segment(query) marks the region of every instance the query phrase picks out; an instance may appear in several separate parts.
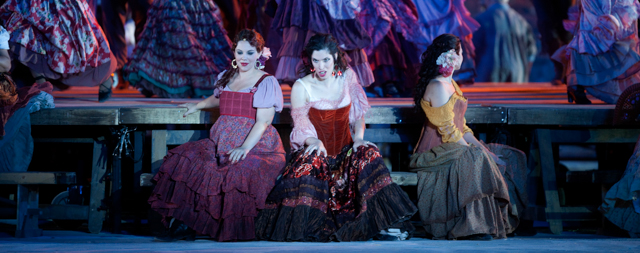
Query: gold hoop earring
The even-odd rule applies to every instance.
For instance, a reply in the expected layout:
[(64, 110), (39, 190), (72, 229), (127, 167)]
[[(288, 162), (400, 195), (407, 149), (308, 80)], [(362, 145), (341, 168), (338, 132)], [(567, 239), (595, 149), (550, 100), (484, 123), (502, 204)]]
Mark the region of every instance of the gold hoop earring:
[(234, 59), (231, 64), (234, 69), (236, 69), (238, 66), (235, 59)]

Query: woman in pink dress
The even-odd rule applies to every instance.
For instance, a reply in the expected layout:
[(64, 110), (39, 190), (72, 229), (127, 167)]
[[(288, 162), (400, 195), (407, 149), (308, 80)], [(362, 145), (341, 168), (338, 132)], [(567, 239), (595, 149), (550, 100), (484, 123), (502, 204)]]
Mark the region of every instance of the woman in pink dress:
[(311, 37), (304, 50), (305, 68), (305, 77), (298, 79), (292, 88), (291, 100), (294, 125), (290, 138), (293, 151), (291, 159), (278, 183), (268, 197), (265, 209), (261, 211), (256, 222), (256, 235), (258, 239), (280, 241), (309, 241), (324, 242), (332, 240), (343, 241), (357, 241), (368, 240), (382, 233), (392, 239), (407, 239), (408, 233), (388, 229), (394, 227), (403, 227), (409, 230), (413, 228), (407, 221), (417, 210), (406, 194), (397, 184), (393, 183), (377, 147), (372, 143), (363, 139), (365, 129), (364, 116), (370, 107), (363, 90), (354, 71), (349, 69), (338, 43), (331, 35), (318, 34)]
[(261, 35), (252, 30), (244, 30), (239, 32), (233, 43), (234, 59), (231, 63), (232, 68), (219, 74), (214, 95), (196, 104), (183, 104), (187, 109), (185, 116), (205, 108), (220, 107), (220, 116), (210, 131), (210, 137), (202, 140), (186, 143), (169, 151), (158, 173), (153, 179), (158, 182), (148, 201), (152, 209), (163, 215), (165, 226), (170, 226), (169, 235), (158, 238), (165, 241), (172, 241), (185, 238), (193, 240), (196, 233), (206, 235), (218, 241), (243, 241), (255, 239), (254, 219), (258, 216), (258, 210), (264, 208), (265, 200), (285, 164), (285, 154), (279, 134), (271, 124), (275, 113), (282, 110), (283, 102), (282, 92), (276, 79), (260, 69), (264, 64), (264, 57), (260, 58), (267, 50)]
[(104, 34), (85, 0), (9, 0), (0, 7), (0, 18), (11, 35), (9, 43), (12, 58), (29, 68), (36, 82), (40, 84), (49, 81), (63, 89), (67, 86), (100, 86), (99, 93), (99, 101), (103, 102), (111, 96), (112, 74), (116, 70), (117, 62), (110, 49)]

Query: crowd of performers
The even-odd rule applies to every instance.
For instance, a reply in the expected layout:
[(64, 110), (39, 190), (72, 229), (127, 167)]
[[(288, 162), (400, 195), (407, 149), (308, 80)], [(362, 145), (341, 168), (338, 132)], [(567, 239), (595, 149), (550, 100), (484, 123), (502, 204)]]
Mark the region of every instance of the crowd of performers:
[[(509, 146), (480, 142), (466, 124), (464, 116), (468, 102), (457, 84), (478, 81), (526, 82), (536, 52), (529, 25), (503, 0), (494, 1), (485, 12), (473, 20), (461, 0), (439, 1), (329, 1), (294, 0), (235, 2), (223, 12), (213, 0), (101, 1), (101, 6), (81, 0), (7, 0), (0, 8), (0, 19), (5, 29), (0, 30), (0, 100), (3, 131), (7, 120), (36, 96), (69, 86), (99, 86), (99, 101), (108, 100), (119, 67), (123, 78), (149, 96), (172, 97), (207, 97), (198, 103), (180, 105), (188, 109), (184, 116), (206, 108), (219, 107), (221, 115), (210, 130), (210, 137), (171, 149), (154, 179), (157, 183), (148, 201), (152, 209), (161, 214), (169, 232), (161, 240), (194, 239), (197, 233), (221, 241), (269, 240), (280, 241), (325, 241), (406, 240), (414, 229), (409, 220), (417, 212), (428, 235), (434, 239), (464, 239), (487, 240), (506, 237), (516, 229), (527, 206), (525, 153)], [(587, 104), (584, 91), (613, 104), (624, 88), (636, 82), (639, 62), (637, 29), (638, 3), (632, 0), (581, 0), (571, 7), (564, 27), (575, 35), (552, 56), (563, 66), (558, 80), (567, 80), (570, 99)], [(393, 180), (376, 145), (364, 139), (364, 116), (369, 108), (365, 86), (383, 87), (381, 97), (392, 93), (385, 86), (390, 84), (396, 93), (413, 94), (416, 108), (428, 118), (409, 165), (418, 174), (417, 207)], [(640, 207), (637, 197), (640, 190), (637, 147), (622, 182), (611, 191), (602, 209), (613, 222), (632, 233), (639, 233)], [(291, 83), (291, 115), (295, 124), (290, 137), (291, 159), (287, 162), (281, 138), (271, 122), (284, 105), (280, 83)], [(123, 41), (125, 7), (135, 9), (137, 44), (128, 59)], [(17, 90), (8, 72), (22, 66), (34, 84)], [(239, 13), (232, 32), (226, 31), (223, 15), (234, 21), (233, 13)], [(613, 203), (625, 197), (631, 203), (623, 208)]]
[[(242, 29), (254, 29), (262, 34), (274, 57), (264, 67), (281, 83), (293, 84), (303, 74), (297, 71), (304, 64), (301, 57), (304, 46), (314, 34), (332, 34), (346, 54), (345, 59), (369, 97), (410, 97), (419, 78), (420, 56), (439, 34), (449, 33), (461, 38), (464, 57), (461, 69), (452, 77), (460, 84), (471, 84), (475, 82), (528, 82), (532, 65), (538, 51), (533, 30), (524, 18), (509, 6), (508, 0), (481, 0), (487, 10), (473, 18), (461, 0), (404, 0), (400, 1), (380, 0), (273, 0), (237, 1), (193, 0), (184, 1), (166, 0), (6, 0), (0, 9), (0, 21), (11, 36), (9, 53), (14, 63), (12, 74), (20, 86), (49, 82), (57, 89), (65, 89), (71, 86), (99, 86), (99, 101), (107, 101), (115, 83), (129, 83), (147, 97), (206, 97), (213, 94), (218, 74), (224, 71), (231, 60), (231, 39)], [(569, 102), (589, 103), (586, 92), (607, 103), (614, 103), (625, 88), (638, 81), (639, 60), (637, 28), (638, 2), (631, 0), (572, 0), (554, 1), (532, 0), (537, 12), (543, 52), (549, 54), (555, 65), (554, 84), (567, 84)], [(124, 26), (128, 13), (135, 23), (135, 48), (128, 54)]]

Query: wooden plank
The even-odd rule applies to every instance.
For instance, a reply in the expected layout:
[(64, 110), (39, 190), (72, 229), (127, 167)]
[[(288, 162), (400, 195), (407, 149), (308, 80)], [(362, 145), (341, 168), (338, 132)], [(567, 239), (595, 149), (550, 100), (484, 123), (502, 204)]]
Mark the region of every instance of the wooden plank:
[(563, 229), (562, 226), (562, 221), (560, 217), (554, 217), (549, 214), (562, 213), (562, 209), (560, 206), (555, 171), (554, 157), (552, 147), (550, 129), (537, 129), (535, 132), (539, 150), (537, 154), (540, 168), (542, 173), (543, 187), (545, 191), (546, 206), (547, 220), (550, 225), (550, 230), (555, 234), (561, 234)]
[(76, 172), (0, 172), (0, 184), (18, 184), (29, 185), (52, 184), (74, 184), (76, 181)]
[(38, 214), (29, 214), (29, 209), (38, 209), (38, 187), (34, 186), (18, 185), (17, 194), (17, 219), (15, 237), (21, 238), (42, 236), (42, 230), (38, 228)]
[(180, 145), (190, 141), (195, 141), (209, 137), (209, 130), (168, 130), (166, 136), (166, 145)]
[[(203, 111), (189, 115), (186, 118), (182, 116), (186, 110), (185, 108), (173, 107), (142, 107), (138, 108), (120, 108), (119, 124), (212, 124), (219, 116), (219, 109), (214, 109), (207, 111)], [(424, 114), (420, 112), (416, 112), (412, 107), (403, 107), (382, 106), (378, 107), (373, 107), (366, 113), (365, 120), (365, 124), (423, 124), (426, 118)], [(470, 106), (465, 115), (468, 124), (501, 124), (507, 122), (507, 109), (502, 107)], [(281, 113), (277, 113), (274, 117), (273, 124), (292, 124), (293, 121), (290, 115), (290, 108), (284, 108)]]
[(530, 106), (530, 107), (508, 108), (508, 124), (513, 125), (547, 125), (580, 126), (596, 126), (611, 125), (613, 117), (613, 109), (605, 108), (586, 108), (582, 109), (578, 108), (567, 108), (557, 107), (553, 108)]
[(364, 135), (364, 139), (376, 143), (411, 143), (416, 142), (419, 138), (422, 130), (420, 126), (416, 125), (412, 128), (366, 128)]
[(640, 129), (588, 129), (586, 130), (551, 130), (551, 138), (554, 143), (635, 143), (640, 135)]
[(621, 170), (599, 170), (595, 171), (567, 171), (566, 176), (566, 182), (571, 183), (585, 183), (608, 184), (614, 184), (619, 181), (622, 176), (624, 172)]
[(160, 167), (163, 161), (164, 156), (166, 156), (167, 152), (167, 130), (152, 130), (152, 141), (151, 160), (152, 174), (156, 174)]
[(93, 143), (94, 140), (91, 138), (34, 138), (34, 142), (41, 143)]
[(39, 215), (39, 219), (50, 219), (73, 220), (88, 220), (89, 214), (89, 206), (77, 205), (50, 205), (36, 210)]
[(93, 152), (93, 164), (92, 168), (90, 201), (88, 219), (88, 229), (90, 233), (96, 234), (101, 232), (105, 215), (105, 211), (103, 207), (103, 201), (105, 197), (105, 186), (106, 180), (105, 176), (107, 168), (108, 153), (106, 142), (102, 139), (94, 141)]
[(121, 160), (116, 157), (117, 156), (112, 156), (111, 179), (111, 204), (109, 208), (109, 216), (111, 220), (112, 224), (112, 233), (117, 234), (121, 234), (122, 200), (121, 198), (122, 194), (122, 179)]
[(213, 124), (219, 115), (219, 109), (214, 109), (210, 111), (202, 111), (194, 113), (186, 117), (182, 116), (186, 112), (186, 108), (174, 107), (162, 107), (160, 108), (147, 107), (143, 108), (120, 108), (120, 124)]
[(133, 171), (134, 175), (134, 183), (133, 188), (135, 194), (139, 194), (141, 189), (140, 188), (140, 184), (137, 182), (140, 182), (140, 175), (142, 174), (143, 166), (144, 144), (144, 139), (146, 132), (144, 131), (135, 131), (133, 134), (133, 139), (134, 151), (133, 153), (134, 167)]
[(116, 108), (60, 108), (44, 109), (31, 114), (31, 125), (118, 125), (119, 118), (118, 109)]

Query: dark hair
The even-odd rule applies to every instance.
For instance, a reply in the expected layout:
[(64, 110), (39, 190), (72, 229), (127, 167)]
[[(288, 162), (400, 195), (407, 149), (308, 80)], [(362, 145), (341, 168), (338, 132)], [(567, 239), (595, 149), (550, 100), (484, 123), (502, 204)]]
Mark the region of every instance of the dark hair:
[(337, 54), (337, 58), (334, 58), (334, 71), (345, 72), (349, 67), (349, 66), (346, 60), (345, 53), (338, 45), (337, 41), (334, 37), (329, 34), (316, 34), (310, 38), (302, 52), (302, 56), (303, 64), (302, 68), (298, 70), (299, 74), (305, 76), (311, 74), (311, 70), (313, 67), (311, 60), (311, 56), (314, 51), (318, 51), (326, 49), (329, 53), (333, 56)]
[(10, 104), (14, 103), (17, 98), (16, 86), (11, 77), (6, 73), (0, 73), (0, 105), (9, 104)]
[(420, 108), (420, 102), (423, 97), (428, 85), (431, 80), (440, 75), (436, 61), (441, 54), (454, 48), (459, 54), (460, 50), (460, 39), (456, 36), (452, 34), (442, 34), (434, 39), (432, 44), (428, 46), (427, 50), (421, 55), (421, 62), (422, 62), (419, 73), (419, 79), (414, 91), (414, 100), (416, 108)]
[[(256, 48), (256, 50), (260, 52), (263, 50), (265, 43), (263, 37), (259, 33), (252, 29), (242, 29), (235, 37), (232, 47), (232, 51), (236, 51), (235, 50), (239, 42), (245, 40), (252, 46)], [(215, 87), (225, 88), (231, 79), (235, 74), (239, 72), (238, 68), (229, 67), (225, 73), (222, 76), (216, 83)]]

